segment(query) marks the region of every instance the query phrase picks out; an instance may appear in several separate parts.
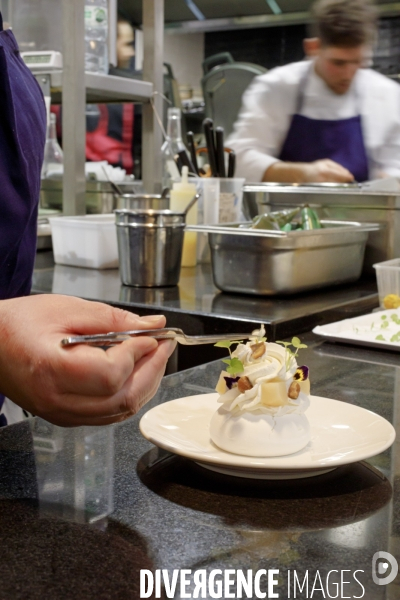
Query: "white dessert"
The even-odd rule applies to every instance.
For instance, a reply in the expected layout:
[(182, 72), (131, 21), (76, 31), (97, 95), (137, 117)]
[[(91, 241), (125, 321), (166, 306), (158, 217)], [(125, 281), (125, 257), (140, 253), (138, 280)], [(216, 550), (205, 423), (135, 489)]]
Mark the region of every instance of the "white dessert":
[(210, 428), (211, 439), (217, 446), (226, 451), (237, 454), (256, 457), (271, 457), (291, 454), (304, 448), (310, 440), (310, 428), (308, 420), (304, 413), (309, 405), (310, 386), (307, 367), (298, 368), (296, 360), (279, 344), (253, 340), (245, 344), (239, 344), (230, 357), (240, 359), (244, 371), (233, 376), (224, 370), (221, 374), (216, 389), (220, 396), (218, 401), (222, 404), (211, 419)]

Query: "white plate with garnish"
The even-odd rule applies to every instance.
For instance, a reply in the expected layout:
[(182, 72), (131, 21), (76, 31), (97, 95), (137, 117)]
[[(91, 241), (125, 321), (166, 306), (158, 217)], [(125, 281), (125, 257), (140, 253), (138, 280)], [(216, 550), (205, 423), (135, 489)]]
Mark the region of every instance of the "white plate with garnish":
[(213, 393), (186, 397), (164, 403), (148, 411), (140, 420), (140, 431), (144, 437), (159, 447), (192, 460), (204, 467), (221, 473), (241, 477), (261, 479), (290, 479), (310, 477), (326, 473), (340, 466), (370, 458), (386, 450), (395, 440), (395, 431), (392, 425), (384, 418), (368, 410), (344, 402), (311, 395), (311, 402), (306, 414), (311, 426), (311, 442), (300, 451), (290, 455), (267, 458), (257, 458), (232, 454), (219, 449), (210, 439), (209, 428), (211, 418), (220, 405), (217, 401), (219, 394)]
[(358, 345), (391, 350), (400, 350), (400, 310), (396, 309), (389, 309), (380, 311), (370, 314), (343, 320), (314, 328), (312, 332), (328, 340)]

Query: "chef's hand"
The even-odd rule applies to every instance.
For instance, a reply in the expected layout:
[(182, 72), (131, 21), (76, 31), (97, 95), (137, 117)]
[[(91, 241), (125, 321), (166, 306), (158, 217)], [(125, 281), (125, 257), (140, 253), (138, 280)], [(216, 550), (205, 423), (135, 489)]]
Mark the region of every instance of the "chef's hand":
[(351, 172), (336, 162), (329, 159), (323, 159), (308, 163), (294, 163), (279, 161), (271, 165), (265, 172), (261, 181), (270, 181), (288, 183), (320, 183), (324, 182), (335, 183), (350, 183), (354, 181), (354, 177)]
[(82, 300), (74, 297), (54, 295), (38, 295), (10, 300), (0, 301), (0, 392), (28, 411), (50, 422), (61, 426), (100, 425), (122, 421), (134, 414), (155, 394), (165, 370), (166, 364), (176, 345), (173, 341), (158, 342), (152, 338), (144, 337), (133, 338), (106, 350), (85, 345), (66, 347), (60, 345), (61, 339), (70, 335), (89, 334), (136, 329), (160, 328), (165, 325), (165, 316), (139, 317), (131, 313), (99, 303)]

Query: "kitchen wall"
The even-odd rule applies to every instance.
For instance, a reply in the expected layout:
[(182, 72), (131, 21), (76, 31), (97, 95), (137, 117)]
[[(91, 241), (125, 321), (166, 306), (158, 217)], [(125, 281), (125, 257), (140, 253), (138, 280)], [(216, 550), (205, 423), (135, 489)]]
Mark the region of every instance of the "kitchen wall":
[(260, 28), (254, 29), (244, 29), (232, 31), (210, 32), (205, 34), (205, 58), (220, 52), (230, 52), (235, 60), (254, 63), (269, 69), (281, 65), (300, 60), (304, 57), (302, 46), (302, 41), (306, 35), (306, 25), (292, 25), (286, 26)]
[(400, 17), (393, 18), (389, 18), (380, 20), (377, 43), (374, 54), (374, 68), (381, 72), (389, 75), (400, 73)]
[(164, 34), (164, 62), (171, 64), (175, 78), (180, 86), (189, 86), (193, 89), (200, 88), (200, 82), (202, 75), (202, 62), (204, 59), (204, 33), (195, 33), (191, 34)]
[[(286, 26), (229, 31), (211, 32), (205, 34), (205, 58), (221, 52), (230, 52), (235, 60), (256, 63), (269, 69), (278, 66), (300, 60), (304, 57), (302, 46), (302, 40), (307, 34), (307, 25), (290, 25)], [(380, 19), (377, 41), (374, 52), (374, 68), (383, 73), (388, 74), (400, 73), (400, 17)]]

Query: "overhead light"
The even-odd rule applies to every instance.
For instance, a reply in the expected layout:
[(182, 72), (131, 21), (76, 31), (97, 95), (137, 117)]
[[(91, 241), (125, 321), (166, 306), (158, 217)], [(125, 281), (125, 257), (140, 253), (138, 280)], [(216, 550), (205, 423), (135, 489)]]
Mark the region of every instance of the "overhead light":
[(266, 0), (267, 3), (270, 8), (275, 15), (282, 14), (282, 11), (276, 0)]
[(204, 15), (197, 6), (193, 0), (185, 0), (185, 2), (187, 6), (198, 20), (205, 20), (206, 18)]

